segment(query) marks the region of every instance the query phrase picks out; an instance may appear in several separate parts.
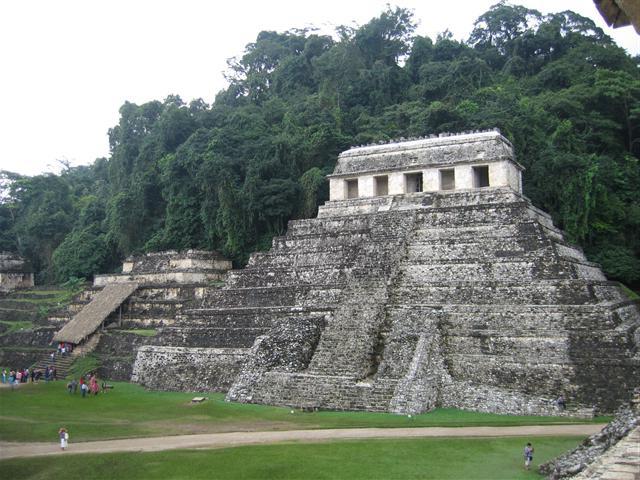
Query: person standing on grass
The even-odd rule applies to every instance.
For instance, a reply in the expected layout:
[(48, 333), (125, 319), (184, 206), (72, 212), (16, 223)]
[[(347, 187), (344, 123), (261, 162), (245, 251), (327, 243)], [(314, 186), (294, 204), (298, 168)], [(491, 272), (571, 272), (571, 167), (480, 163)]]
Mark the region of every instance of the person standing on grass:
[(69, 436), (67, 430), (63, 427), (59, 429), (59, 432), (60, 446), (63, 451), (67, 448), (68, 444), (68, 440)]
[(528, 471), (530, 468), (531, 464), (533, 460), (533, 457), (534, 449), (531, 443), (527, 443), (524, 449), (525, 467)]
[(97, 379), (95, 375), (92, 375), (90, 379), (90, 391), (95, 395), (93, 396), (97, 396), (99, 392), (99, 387)]
[(6, 369), (3, 369), (2, 372), (2, 383), (5, 384), (7, 380), (7, 373), (8, 373)]

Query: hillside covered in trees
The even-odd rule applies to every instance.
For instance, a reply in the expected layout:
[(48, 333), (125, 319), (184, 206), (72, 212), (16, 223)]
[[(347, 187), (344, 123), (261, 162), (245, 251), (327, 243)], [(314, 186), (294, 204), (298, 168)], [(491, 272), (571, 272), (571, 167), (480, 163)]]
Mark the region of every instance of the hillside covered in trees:
[(315, 216), (317, 205), (329, 198), (326, 176), (334, 167), (338, 153), (352, 146), (397, 138), (498, 127), (514, 144), (518, 160), (525, 166), (524, 189), (535, 205), (552, 214), (557, 225), (613, 278), (638, 286), (640, 279), (640, 58), (632, 58), (589, 19), (569, 11), (549, 15), (501, 2), (479, 17), (467, 42), (456, 41), (447, 31), (435, 39), (417, 36), (411, 11), (393, 7), (359, 28), (339, 27), (334, 37), (296, 29), (281, 33), (262, 31), (241, 56), (228, 62), (228, 88), (218, 93), (212, 106), (199, 99), (186, 105), (177, 95), (140, 105), (125, 103), (120, 109), (120, 122), (109, 131), (110, 155), (87, 166), (67, 168), (60, 175), (48, 174), (29, 177), (3, 171), (0, 186), (0, 250), (17, 251), (32, 261), (39, 282), (59, 281), (111, 270), (128, 254), (166, 249), (206, 248), (219, 250), (241, 266), (251, 251), (269, 248), (271, 237), (283, 233), (289, 219)]

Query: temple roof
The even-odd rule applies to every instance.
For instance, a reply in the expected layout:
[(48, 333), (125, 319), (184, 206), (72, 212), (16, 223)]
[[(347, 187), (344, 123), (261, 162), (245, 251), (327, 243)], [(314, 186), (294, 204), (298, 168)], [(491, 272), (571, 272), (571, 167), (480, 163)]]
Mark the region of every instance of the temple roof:
[(443, 167), (469, 163), (490, 162), (506, 160), (514, 162), (521, 169), (525, 169), (516, 162), (512, 144), (496, 130), (459, 134), (442, 134), (428, 138), (352, 148), (340, 154), (335, 170), (331, 176), (345, 176), (357, 174), (416, 169), (427, 167)]

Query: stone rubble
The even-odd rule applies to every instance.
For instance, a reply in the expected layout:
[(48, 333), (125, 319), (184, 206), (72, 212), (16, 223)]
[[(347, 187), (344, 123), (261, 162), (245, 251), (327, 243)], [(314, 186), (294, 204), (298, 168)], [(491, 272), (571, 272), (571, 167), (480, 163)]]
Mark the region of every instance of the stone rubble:
[(582, 444), (572, 451), (547, 463), (540, 466), (539, 471), (549, 479), (554, 480), (569, 478), (584, 480), (598, 479), (623, 480), (636, 480), (640, 478), (640, 419), (637, 413), (627, 406), (623, 406), (618, 412), (614, 420), (599, 432), (586, 439)]

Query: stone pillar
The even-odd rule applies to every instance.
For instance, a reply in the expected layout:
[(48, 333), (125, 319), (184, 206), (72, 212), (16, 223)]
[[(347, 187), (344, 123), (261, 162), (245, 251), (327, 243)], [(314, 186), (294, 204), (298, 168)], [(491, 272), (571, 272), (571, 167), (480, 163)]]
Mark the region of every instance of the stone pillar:
[(423, 171), (423, 191), (428, 192), (437, 191), (440, 189), (439, 180), (439, 173), (438, 169), (433, 168), (429, 169)]
[(455, 190), (464, 189), (469, 189), (473, 188), (473, 173), (471, 165), (462, 165), (455, 167)]
[(401, 172), (393, 172), (389, 174), (389, 192), (388, 190), (389, 195), (397, 195), (405, 193), (404, 174)]
[(371, 197), (375, 196), (375, 183), (373, 175), (367, 175), (359, 177), (359, 197)]
[(334, 201), (343, 200), (346, 198), (346, 190), (345, 183), (344, 179), (340, 178), (330, 178), (330, 201)]

